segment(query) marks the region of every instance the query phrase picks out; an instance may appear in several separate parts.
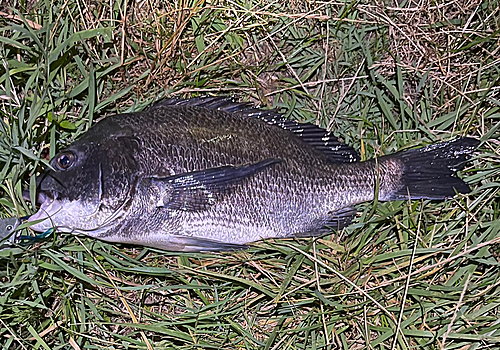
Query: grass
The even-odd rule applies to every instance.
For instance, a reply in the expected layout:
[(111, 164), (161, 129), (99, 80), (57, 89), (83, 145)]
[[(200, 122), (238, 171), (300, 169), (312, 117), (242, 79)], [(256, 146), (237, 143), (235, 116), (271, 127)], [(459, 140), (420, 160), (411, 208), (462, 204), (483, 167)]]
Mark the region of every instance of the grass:
[(22, 200), (22, 189), (29, 189), (34, 199), (35, 177), (47, 164), (47, 158), (86, 131), (95, 120), (113, 113), (140, 110), (160, 96), (229, 95), (279, 109), (290, 118), (321, 124), (359, 150), (363, 159), (461, 135), (469, 135), (483, 140), (479, 154), (462, 173), (474, 192), (443, 202), (423, 201), (361, 204), (357, 220), (341, 233), (323, 238), (258, 242), (247, 251), (216, 254), (177, 254), (139, 247), (114, 245), (86, 238), (60, 234), (33, 246), (0, 250), (0, 343), (3, 349), (219, 349), (494, 349), (500, 347), (500, 277), (499, 273), (500, 213), (500, 52), (498, 48), (500, 13), (498, 1), (441, 3), (429, 1), (392, 3), (350, 2), (284, 2), (182, 0), (173, 2), (137, 1), (11, 1), (0, 10), (0, 163), (1, 211), (5, 217), (32, 214), (33, 204)]

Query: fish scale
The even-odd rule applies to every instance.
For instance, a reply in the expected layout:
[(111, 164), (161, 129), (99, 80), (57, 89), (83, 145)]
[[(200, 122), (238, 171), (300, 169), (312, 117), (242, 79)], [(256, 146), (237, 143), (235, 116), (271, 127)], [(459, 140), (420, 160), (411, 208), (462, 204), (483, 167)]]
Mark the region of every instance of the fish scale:
[(374, 199), (377, 187), (379, 200), (397, 200), (411, 198), (445, 199), (458, 193), (468, 193), (470, 189), (456, 174), (480, 143), (473, 138), (462, 138), (361, 162), (356, 152), (329, 133), (317, 126), (289, 121), (273, 110), (261, 110), (246, 103), (240, 104), (224, 98), (201, 98), (188, 100), (163, 100), (142, 112), (110, 116), (97, 123), (86, 134), (56, 155), (51, 161), (53, 169), (49, 169), (37, 179), (40, 209), (30, 220), (42, 220), (31, 227), (42, 232), (53, 226), (60, 231), (83, 234), (113, 242), (139, 244), (169, 250), (194, 251), (238, 249), (258, 239), (317, 235), (347, 226), (356, 214), (355, 204)]

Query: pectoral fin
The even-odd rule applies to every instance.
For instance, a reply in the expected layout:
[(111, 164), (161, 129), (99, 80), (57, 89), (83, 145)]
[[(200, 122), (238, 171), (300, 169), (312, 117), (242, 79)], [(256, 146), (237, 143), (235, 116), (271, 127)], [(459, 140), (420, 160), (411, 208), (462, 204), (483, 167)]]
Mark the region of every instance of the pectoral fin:
[(194, 211), (205, 210), (209, 207), (214, 204), (225, 194), (244, 180), (269, 167), (281, 161), (274, 159), (269, 159), (253, 164), (239, 167), (227, 166), (180, 174), (162, 179), (152, 179), (152, 184), (163, 190), (164, 195), (159, 205), (171, 209), (190, 211)]

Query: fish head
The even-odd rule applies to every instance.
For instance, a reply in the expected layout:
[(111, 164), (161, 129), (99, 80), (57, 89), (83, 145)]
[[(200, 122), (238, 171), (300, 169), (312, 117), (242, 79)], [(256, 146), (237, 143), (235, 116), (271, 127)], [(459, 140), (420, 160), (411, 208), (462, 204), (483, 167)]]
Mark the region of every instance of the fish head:
[(133, 149), (127, 158), (124, 146), (120, 140), (104, 139), (97, 142), (82, 138), (60, 152), (50, 160), (51, 168), (42, 173), (37, 179), (37, 198), (41, 208), (27, 220), (33, 222), (32, 229), (36, 231), (45, 231), (53, 227), (63, 232), (81, 233), (93, 236), (98, 236), (109, 229), (112, 225), (116, 224), (124, 209), (133, 189), (134, 168)]
[(15, 230), (19, 225), (21, 221), (18, 217), (12, 217), (8, 218), (2, 219), (0, 221), (0, 242), (4, 239), (9, 237)]

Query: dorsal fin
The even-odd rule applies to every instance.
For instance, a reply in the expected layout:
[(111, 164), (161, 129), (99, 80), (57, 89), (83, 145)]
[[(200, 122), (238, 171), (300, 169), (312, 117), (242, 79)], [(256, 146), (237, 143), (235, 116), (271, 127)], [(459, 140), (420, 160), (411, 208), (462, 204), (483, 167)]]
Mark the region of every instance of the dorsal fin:
[(300, 138), (304, 142), (308, 144), (326, 156), (331, 162), (340, 163), (347, 163), (359, 161), (360, 158), (358, 154), (353, 148), (342, 143), (331, 133), (315, 125), (308, 123), (300, 123), (296, 121), (288, 120), (275, 110), (267, 110), (261, 109), (248, 102), (236, 102), (232, 99), (227, 97), (202, 97), (190, 99), (173, 99), (169, 98), (158, 101), (148, 108), (151, 109), (161, 106), (190, 106), (218, 110), (230, 113), (234, 113), (250, 117), (258, 118), (270, 124), (292, 132)]

